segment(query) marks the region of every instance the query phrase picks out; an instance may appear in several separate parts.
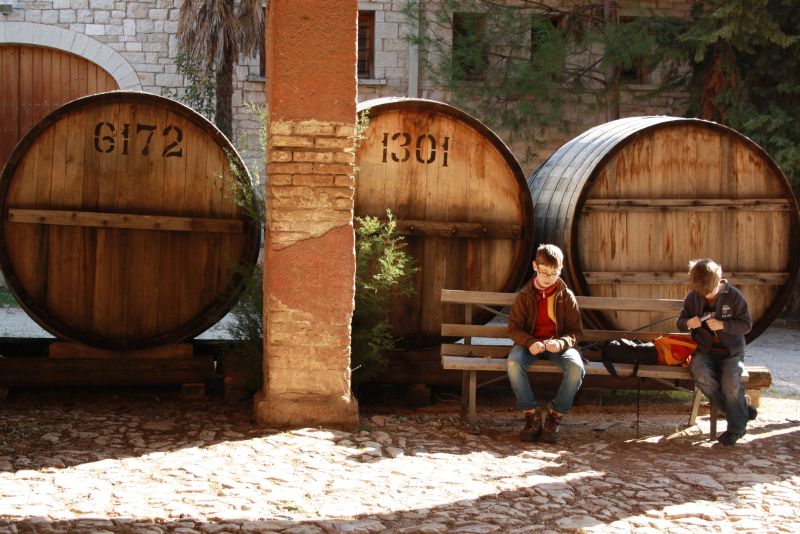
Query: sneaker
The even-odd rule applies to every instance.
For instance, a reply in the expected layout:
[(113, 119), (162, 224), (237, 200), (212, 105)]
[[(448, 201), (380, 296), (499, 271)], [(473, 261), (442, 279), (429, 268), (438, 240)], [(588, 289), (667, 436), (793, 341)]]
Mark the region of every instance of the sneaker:
[(717, 439), (720, 444), (724, 446), (731, 446), (735, 444), (742, 436), (727, 430), (721, 434)]
[(525, 426), (520, 432), (520, 439), (524, 442), (531, 442), (535, 441), (539, 438), (542, 428), (542, 416), (540, 411), (536, 409), (532, 410), (529, 410), (524, 413), (525, 419)]
[(748, 404), (747, 409), (748, 416), (748, 420), (751, 421), (756, 419), (758, 415), (758, 410), (754, 407), (753, 406)]
[(559, 439), (558, 433), (563, 415), (552, 408), (548, 408), (540, 438), (542, 441), (553, 444), (557, 443)]

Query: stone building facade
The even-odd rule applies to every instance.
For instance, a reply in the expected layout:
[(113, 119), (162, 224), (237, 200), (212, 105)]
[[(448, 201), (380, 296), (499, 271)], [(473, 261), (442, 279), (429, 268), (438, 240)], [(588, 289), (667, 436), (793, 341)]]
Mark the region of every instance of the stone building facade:
[[(186, 79), (178, 70), (175, 60), (178, 49), (177, 29), (181, 0), (142, 0), (128, 1), (106, 0), (5, 0), (0, 3), (8, 5), (6, 12), (0, 12), (0, 45), (20, 44), (51, 48), (74, 54), (100, 66), (116, 80), (120, 89), (142, 91), (181, 98), (185, 95)], [(263, 105), (265, 84), (260, 58), (243, 58), (235, 69), (233, 104), (235, 144), (244, 137), (252, 144), (257, 140), (258, 120), (246, 106), (247, 102)], [(256, 150), (245, 150), (243, 155), (247, 161), (259, 156)]]
[[(405, 96), (450, 102), (450, 95), (440, 87), (435, 85), (425, 71), (424, 62), (420, 57), (426, 53), (412, 44), (409, 36), (418, 29), (413, 17), (433, 18), (432, 11), (440, 6), (440, 2), (420, 0), (416, 11), (411, 11), (407, 0), (386, 0), (382, 1), (358, 1), (360, 13), (371, 13), (374, 20), (373, 57), (374, 64), (370, 76), (360, 76), (358, 101), (391, 96)], [(682, 114), (686, 107), (686, 92), (676, 91), (667, 93), (654, 91), (661, 81), (659, 71), (648, 73), (647, 79), (624, 85), (620, 95), (619, 117), (610, 117), (602, 110), (592, 110), (591, 98), (587, 98), (586, 106), (582, 108), (568, 108), (564, 110), (563, 127), (549, 129), (536, 136), (535, 146), (529, 146), (530, 142), (514, 141), (509, 132), (496, 132), (509, 146), (528, 176), (556, 149), (585, 130), (614, 118), (659, 114)], [(684, 17), (688, 15), (691, 2), (686, 0), (652, 0), (645, 2), (623, 1), (612, 2), (613, 17), (637, 17), (651, 9), (661, 15)], [(552, 0), (549, 4), (555, 7), (567, 7), (575, 2), (568, 0)], [(442, 34), (441, 39), (452, 42), (452, 35)], [(601, 7), (603, 2), (596, 2)]]
[[(11, 10), (0, 14), (0, 45), (15, 43), (49, 47), (73, 53), (99, 65), (113, 76), (121, 89), (138, 90), (183, 98), (186, 92), (186, 79), (176, 67), (178, 14), (182, 0), (2, 0)], [(366, 39), (371, 53), (369, 72), (359, 74), (357, 99), (363, 101), (379, 97), (398, 96), (426, 98), (448, 102), (451, 96), (435, 85), (426, 74), (419, 51), (408, 37), (415, 31), (414, 16), (429, 16), (435, 2), (420, 0), (417, 13), (410, 9), (408, 0), (359, 0), (358, 10), (372, 25), (366, 36), (362, 28), (359, 45)], [(234, 141), (246, 161), (260, 165), (261, 155), (257, 147), (260, 122), (246, 104), (263, 105), (266, 80), (261, 57), (243, 58), (236, 67), (232, 100)], [(506, 132), (498, 131), (498, 135), (507, 142), (527, 173), (531, 172), (558, 147), (581, 132), (608, 119), (604, 113), (571, 108), (565, 111), (564, 128), (548, 130), (537, 136), (534, 147), (512, 139)], [(658, 74), (654, 72), (653, 84), (629, 84), (621, 94), (620, 116), (656, 114), (679, 114), (685, 107), (685, 94), (655, 94), (654, 89)], [(686, 0), (652, 0), (646, 3), (619, 1), (614, 3), (617, 17), (641, 12), (642, 7), (651, 7), (659, 13), (682, 16), (688, 12), (690, 2)], [(570, 0), (553, 0), (553, 5), (565, 6)]]

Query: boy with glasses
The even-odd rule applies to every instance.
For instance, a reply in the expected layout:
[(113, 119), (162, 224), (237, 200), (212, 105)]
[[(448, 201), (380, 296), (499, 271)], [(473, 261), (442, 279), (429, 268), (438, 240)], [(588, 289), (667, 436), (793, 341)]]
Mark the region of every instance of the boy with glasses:
[[(535, 275), (531, 282), (525, 285), (516, 296), (509, 315), (509, 336), (515, 343), (508, 356), (508, 377), (517, 402), (517, 407), (523, 411), (525, 425), (520, 434), (521, 441), (543, 441), (554, 444), (558, 441), (558, 432), (563, 415), (569, 411), (585, 374), (582, 358), (574, 347), (583, 333), (580, 312), (574, 295), (559, 276), (563, 265), (563, 253), (556, 245), (544, 244), (538, 247), (533, 264)], [(527, 369), (532, 363), (545, 356), (563, 370), (562, 381), (555, 397), (544, 411), (539, 410), (528, 378)]]

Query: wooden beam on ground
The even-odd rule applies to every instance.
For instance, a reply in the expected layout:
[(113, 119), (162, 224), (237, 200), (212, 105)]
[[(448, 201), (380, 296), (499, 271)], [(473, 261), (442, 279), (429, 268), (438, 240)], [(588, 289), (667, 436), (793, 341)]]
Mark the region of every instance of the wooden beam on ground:
[(56, 358), (34, 357), (8, 357), (0, 359), (0, 387), (91, 386), (119, 386), (164, 385), (191, 383), (204, 383), (212, 381), (215, 376), (214, 360), (210, 357), (201, 357), (166, 359), (136, 359)]

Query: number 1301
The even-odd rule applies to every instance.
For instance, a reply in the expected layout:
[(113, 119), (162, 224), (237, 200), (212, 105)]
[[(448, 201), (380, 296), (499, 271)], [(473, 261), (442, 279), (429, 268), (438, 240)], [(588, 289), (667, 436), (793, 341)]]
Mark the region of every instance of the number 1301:
[[(411, 157), (411, 151), (414, 150), (416, 162), (427, 164), (435, 163), (437, 157), (437, 139), (431, 134), (421, 134), (416, 137), (415, 143), (412, 144), (412, 135), (407, 132), (397, 132), (391, 135), (384, 131), (382, 141), (382, 162), (387, 163), (390, 157), (392, 161), (401, 163), (409, 161)], [(449, 137), (445, 137), (438, 145), (440, 151), (443, 168), (448, 166)], [(423, 156), (427, 151), (427, 157)]]

